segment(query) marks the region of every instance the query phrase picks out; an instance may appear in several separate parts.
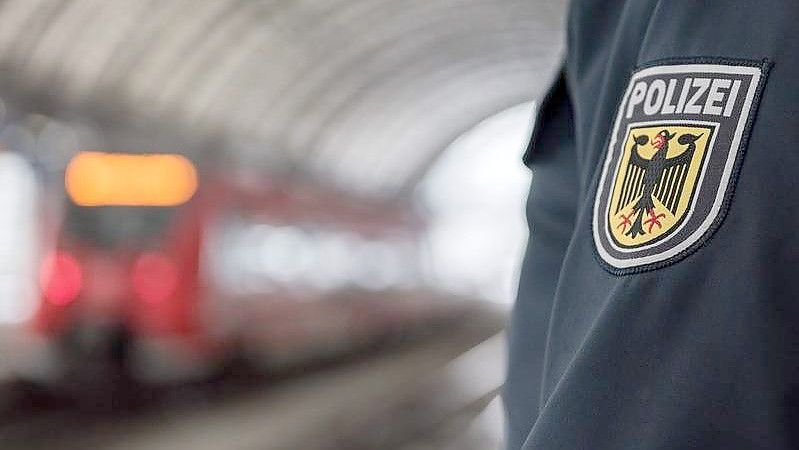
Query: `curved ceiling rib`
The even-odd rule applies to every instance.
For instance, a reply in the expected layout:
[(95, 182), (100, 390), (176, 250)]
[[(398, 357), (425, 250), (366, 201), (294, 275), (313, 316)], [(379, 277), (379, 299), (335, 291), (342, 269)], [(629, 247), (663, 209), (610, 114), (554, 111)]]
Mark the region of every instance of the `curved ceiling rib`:
[(408, 191), (437, 154), (465, 129), (497, 111), (538, 96), (555, 68), (565, 0), (168, 0), (5, 0), (0, 6), (0, 65), (16, 88), (32, 92), (46, 92), (64, 108), (77, 107), (88, 114), (119, 110), (118, 122), (130, 117), (197, 139), (228, 143), (227, 150), (270, 163), (278, 160), (310, 175), (366, 195), (395, 196)]

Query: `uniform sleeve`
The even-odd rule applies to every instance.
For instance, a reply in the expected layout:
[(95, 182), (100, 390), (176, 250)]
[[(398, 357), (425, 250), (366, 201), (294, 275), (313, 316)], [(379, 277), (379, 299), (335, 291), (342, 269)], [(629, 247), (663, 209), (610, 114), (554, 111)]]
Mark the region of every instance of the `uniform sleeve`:
[(508, 376), (504, 393), (504, 399), (507, 411), (507, 449), (516, 450), (521, 447), (538, 415), (542, 367), (549, 319), (561, 265), (574, 225), (578, 191), (573, 130), (572, 110), (563, 79), (559, 77), (551, 89), (538, 114), (532, 137), (524, 158), (533, 175), (527, 206), (527, 213), (530, 235), (523, 265), (517, 301), (513, 312), (509, 334), (510, 351)]
[[(794, 37), (799, 17), (799, 4), (782, 0), (706, 2), (696, 0), (642, 1), (579, 0), (573, 25), (577, 31), (569, 47), (569, 91), (577, 118), (578, 154), (584, 154), (596, 175), (587, 186), (560, 272), (550, 317), (543, 383), (546, 401), (523, 448), (531, 450), (614, 449), (799, 449), (799, 276), (799, 236), (794, 229), (799, 220), (799, 126), (799, 40)], [(540, 380), (528, 365), (538, 339), (531, 316), (540, 312), (538, 301), (543, 291), (552, 294), (545, 261), (562, 256), (540, 242), (556, 225), (549, 201), (564, 180), (550, 179), (542, 169), (531, 197), (531, 243), (512, 338), (510, 395), (531, 395), (519, 386)], [(691, 184), (673, 173), (660, 172), (681, 151), (695, 156)], [(534, 172), (538, 163), (556, 173), (557, 154), (545, 159), (549, 139), (542, 134), (531, 158)], [(648, 136), (646, 168), (638, 171), (624, 160), (642, 136)], [(524, 411), (521, 400), (510, 398), (511, 426), (521, 427)], [(681, 209), (674, 209), (671, 225), (658, 222), (672, 210), (659, 197), (683, 202)], [(633, 225), (647, 219), (643, 236)], [(645, 196), (655, 207), (634, 200)], [(532, 372), (525, 378), (519, 367)]]

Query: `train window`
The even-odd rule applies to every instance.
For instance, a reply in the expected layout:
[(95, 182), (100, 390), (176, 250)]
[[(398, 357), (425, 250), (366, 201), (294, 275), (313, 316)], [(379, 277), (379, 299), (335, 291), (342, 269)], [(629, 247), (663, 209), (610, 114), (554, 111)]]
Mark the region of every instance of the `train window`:
[(112, 247), (149, 245), (160, 238), (176, 207), (188, 201), (197, 190), (197, 173), (192, 163), (184, 157), (176, 154), (135, 154), (86, 151), (78, 153), (68, 164), (65, 175), (65, 187), (70, 200), (63, 228), (68, 237), (99, 246)]
[(272, 224), (262, 223), (249, 217), (231, 214), (211, 226), (204, 252), (204, 266), (217, 288), (235, 294), (265, 293), (281, 289), (297, 289), (326, 291), (353, 286), (375, 290), (411, 286), (416, 280), (418, 275), (414, 270), (418, 256), (412, 242), (398, 237), (368, 238), (321, 223), (289, 224)]
[(162, 236), (176, 209), (172, 207), (146, 207), (112, 206), (88, 207), (80, 206), (69, 202), (67, 209), (63, 230), (68, 239), (74, 239), (94, 245), (102, 247), (146, 246), (158, 242)]

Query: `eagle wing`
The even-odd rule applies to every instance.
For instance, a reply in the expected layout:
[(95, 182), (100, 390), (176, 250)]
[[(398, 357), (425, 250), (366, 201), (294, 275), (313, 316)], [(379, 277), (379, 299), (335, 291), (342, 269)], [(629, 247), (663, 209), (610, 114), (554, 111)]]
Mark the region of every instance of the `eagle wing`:
[(681, 154), (666, 159), (662, 174), (655, 187), (653, 194), (672, 214), (676, 214), (679, 203), (687, 177), (689, 167), (696, 149), (696, 141), (702, 135), (683, 134), (678, 140), (679, 143), (688, 146)]
[(645, 136), (637, 137), (633, 135), (632, 138), (634, 142), (631, 151), (630, 156), (624, 169), (624, 177), (623, 177), (621, 194), (620, 198), (616, 205), (614, 214), (616, 214), (623, 208), (642, 194), (644, 187), (644, 176), (650, 164), (650, 160), (644, 158), (638, 150), (641, 145), (645, 144), (649, 139)]
[(631, 155), (629, 160), (628, 165), (632, 165), (641, 169), (646, 170), (648, 167), (650, 161), (642, 157), (638, 149), (640, 144), (634, 143), (631, 151)]

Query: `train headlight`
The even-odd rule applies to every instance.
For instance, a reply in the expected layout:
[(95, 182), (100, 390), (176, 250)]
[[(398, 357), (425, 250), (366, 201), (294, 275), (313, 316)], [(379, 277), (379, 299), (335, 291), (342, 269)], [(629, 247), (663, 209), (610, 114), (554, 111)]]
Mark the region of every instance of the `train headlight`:
[(143, 254), (138, 257), (133, 266), (132, 275), (132, 286), (136, 295), (145, 302), (154, 304), (163, 302), (173, 295), (177, 288), (179, 279), (179, 274), (178, 269), (173, 261), (165, 255), (153, 252)]
[(68, 305), (76, 300), (80, 293), (83, 285), (83, 271), (77, 259), (72, 255), (66, 252), (57, 252), (45, 259), (42, 267), (41, 276), (41, 286), (44, 297), (52, 304), (59, 306), (64, 306)]

